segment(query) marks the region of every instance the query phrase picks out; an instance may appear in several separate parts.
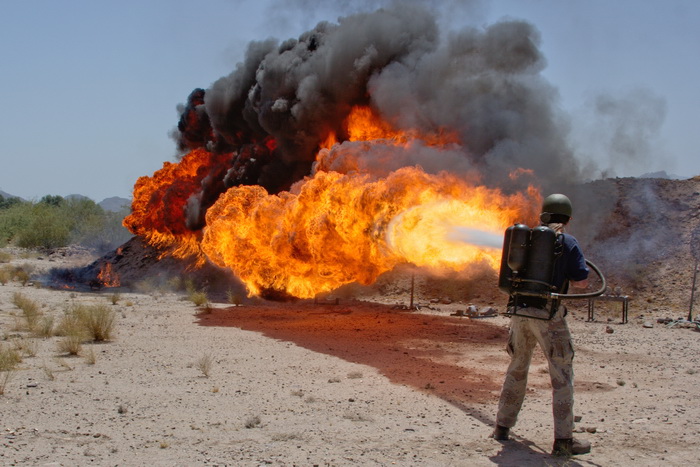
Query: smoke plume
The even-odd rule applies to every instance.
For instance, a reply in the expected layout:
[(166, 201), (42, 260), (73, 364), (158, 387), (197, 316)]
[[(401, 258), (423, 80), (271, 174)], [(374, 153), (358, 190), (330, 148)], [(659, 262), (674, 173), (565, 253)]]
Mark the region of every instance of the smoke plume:
[[(430, 174), (445, 170), (507, 190), (521, 189), (533, 180), (524, 180), (521, 185), (506, 176), (517, 168), (530, 169), (536, 178), (557, 179), (564, 182), (577, 178), (577, 164), (565, 141), (565, 130), (556, 108), (556, 91), (539, 75), (546, 63), (539, 48), (539, 32), (531, 25), (521, 21), (504, 21), (485, 28), (469, 28), (443, 35), (432, 12), (414, 4), (404, 5), (340, 18), (337, 23), (323, 22), (298, 38), (279, 42), (273, 39), (250, 43), (244, 58), (229, 75), (216, 80), (209, 89), (195, 89), (189, 96), (176, 131), (178, 147), (185, 152), (199, 147), (230, 156), (215, 158), (219, 162), (201, 175), (201, 191), (192, 194), (187, 204), (187, 225), (191, 230), (203, 227), (205, 211), (225, 189), (239, 185), (260, 185), (271, 193), (278, 193), (309, 174), (322, 143), (331, 131), (346, 146), (343, 122), (354, 105), (368, 105), (395, 128), (419, 130), (425, 133), (453, 132), (456, 136), (452, 149), (439, 152), (417, 145), (409, 156), (393, 154), (391, 150), (356, 151), (359, 166), (387, 172), (403, 166), (419, 165)], [(343, 159), (335, 159), (331, 149), (320, 163), (335, 171), (344, 171)]]

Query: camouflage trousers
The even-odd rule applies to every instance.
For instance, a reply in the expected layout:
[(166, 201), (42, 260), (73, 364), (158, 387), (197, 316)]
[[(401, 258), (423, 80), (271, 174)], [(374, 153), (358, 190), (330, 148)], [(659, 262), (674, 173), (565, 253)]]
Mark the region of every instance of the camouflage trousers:
[(525, 396), (529, 368), (534, 349), (538, 342), (548, 360), (553, 396), (554, 435), (556, 439), (572, 438), (573, 428), (573, 362), (574, 353), (570, 333), (564, 317), (565, 308), (561, 306), (551, 320), (542, 320), (512, 315), (507, 350), (512, 359), (508, 368), (500, 397), (497, 418), (498, 425), (510, 428), (514, 426)]

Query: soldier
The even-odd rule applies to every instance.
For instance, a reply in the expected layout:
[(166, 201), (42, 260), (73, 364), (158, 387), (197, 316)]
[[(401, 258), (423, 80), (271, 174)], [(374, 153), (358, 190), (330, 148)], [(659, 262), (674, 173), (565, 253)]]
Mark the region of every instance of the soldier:
[[(590, 452), (591, 446), (589, 442), (573, 438), (573, 368), (572, 363), (574, 355), (570, 333), (565, 319), (566, 311), (565, 306), (559, 306), (550, 320), (538, 319), (512, 314), (507, 350), (511, 358), (501, 393), (495, 429), (492, 437), (501, 441), (509, 440), (509, 430), (514, 426), (525, 396), (529, 367), (535, 346), (538, 342), (548, 361), (553, 392), (554, 440), (552, 455), (565, 456)], [(572, 206), (569, 198), (561, 194), (553, 194), (544, 199), (540, 222), (561, 235), (562, 253), (555, 262), (553, 285), (563, 293), (567, 292), (569, 284), (578, 288), (587, 288), (588, 269), (576, 238), (563, 232), (572, 215)], [(528, 306), (544, 309), (547, 305), (544, 299), (533, 299)], [(509, 304), (513, 313), (515, 304), (511, 297)]]

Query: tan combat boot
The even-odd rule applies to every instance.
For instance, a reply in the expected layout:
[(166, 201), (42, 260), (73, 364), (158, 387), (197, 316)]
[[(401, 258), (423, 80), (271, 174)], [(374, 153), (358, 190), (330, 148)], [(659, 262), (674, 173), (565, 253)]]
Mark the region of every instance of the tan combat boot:
[(571, 438), (567, 439), (555, 439), (552, 451), (552, 455), (557, 456), (569, 456), (589, 453), (591, 450), (591, 443), (585, 440), (579, 440), (575, 438)]

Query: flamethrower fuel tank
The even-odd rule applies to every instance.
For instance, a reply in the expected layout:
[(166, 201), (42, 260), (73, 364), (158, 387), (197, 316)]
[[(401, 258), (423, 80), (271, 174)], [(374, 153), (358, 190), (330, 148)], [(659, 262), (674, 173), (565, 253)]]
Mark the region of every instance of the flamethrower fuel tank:
[(532, 229), (530, 237), (529, 251), (527, 256), (526, 271), (525, 278), (528, 282), (526, 288), (528, 292), (537, 293), (547, 293), (552, 292), (551, 287), (553, 275), (555, 252), (556, 236), (556, 232), (550, 228), (545, 226), (540, 226)]
[(511, 280), (515, 272), (523, 272), (527, 259), (527, 249), (530, 231), (529, 227), (523, 224), (516, 224), (507, 228), (505, 232), (499, 276), (499, 289), (507, 294), (511, 293), (512, 287)]
[(518, 292), (533, 295), (546, 294), (552, 292), (551, 287), (555, 256), (556, 232), (548, 227), (542, 226), (531, 229), (523, 224), (516, 224), (505, 230), (499, 278), (499, 289), (509, 295)]

